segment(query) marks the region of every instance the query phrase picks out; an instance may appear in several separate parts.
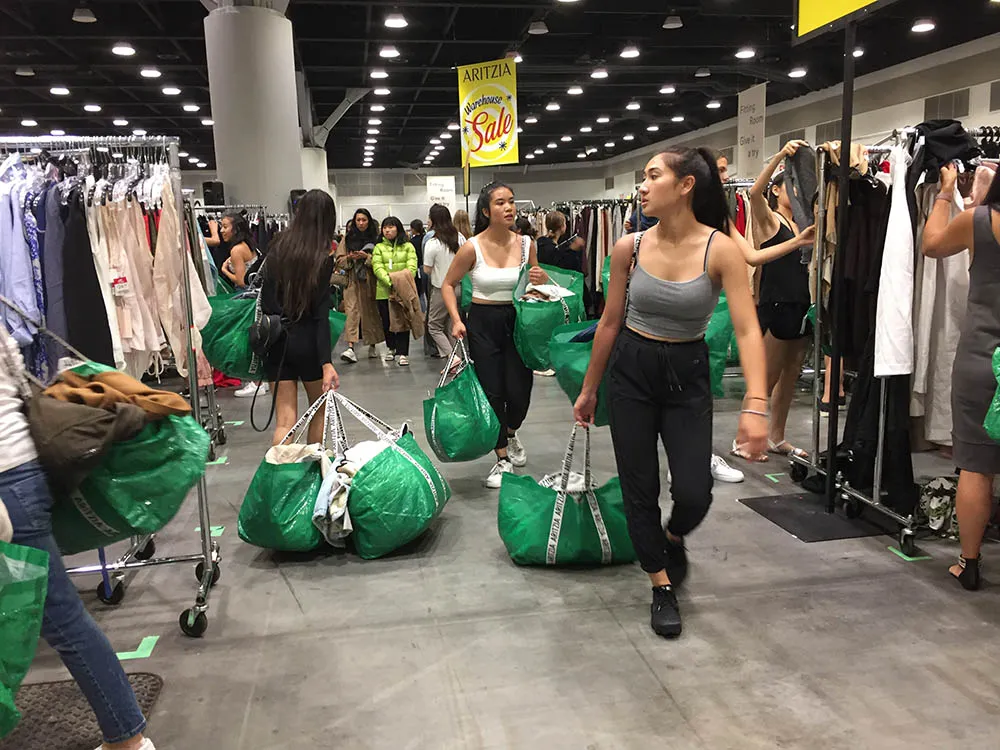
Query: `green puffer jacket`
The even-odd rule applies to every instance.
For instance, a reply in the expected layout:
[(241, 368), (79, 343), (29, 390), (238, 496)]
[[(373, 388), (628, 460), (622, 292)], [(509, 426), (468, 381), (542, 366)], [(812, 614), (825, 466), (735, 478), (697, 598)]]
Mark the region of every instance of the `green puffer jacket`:
[(372, 269), (378, 281), (376, 300), (390, 299), (392, 288), (390, 278), (391, 273), (403, 270), (409, 270), (415, 277), (417, 273), (417, 255), (414, 247), (409, 241), (393, 245), (384, 239), (375, 246), (372, 258)]

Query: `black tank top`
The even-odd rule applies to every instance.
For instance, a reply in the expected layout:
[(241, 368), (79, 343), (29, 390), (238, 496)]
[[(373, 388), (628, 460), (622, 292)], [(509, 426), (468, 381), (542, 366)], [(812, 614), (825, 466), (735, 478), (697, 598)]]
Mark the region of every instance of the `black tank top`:
[[(808, 265), (801, 263), (801, 252), (793, 251), (781, 258), (765, 264), (762, 268), (759, 295), (759, 303), (792, 303), (808, 305), (812, 302), (809, 291), (809, 278)], [(795, 235), (791, 228), (779, 219), (779, 229), (773, 237), (761, 244), (761, 249), (773, 247), (793, 239)]]

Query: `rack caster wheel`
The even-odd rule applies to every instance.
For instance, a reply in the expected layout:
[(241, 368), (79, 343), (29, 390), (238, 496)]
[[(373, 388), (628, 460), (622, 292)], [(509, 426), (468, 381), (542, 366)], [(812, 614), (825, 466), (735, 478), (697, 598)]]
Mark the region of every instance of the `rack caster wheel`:
[(899, 547), (902, 552), (909, 557), (914, 557), (917, 551), (915, 535), (911, 532), (905, 529), (900, 531), (899, 542)]
[(215, 444), (210, 442), (210, 444), (208, 455), (208, 461), (211, 462), (215, 461), (217, 458)]
[(224, 429), (219, 429), (216, 436), (216, 441), (219, 446), (223, 446), (227, 444), (227, 437), (226, 433)]
[(859, 500), (851, 499), (847, 499), (845, 503), (845, 513), (848, 518), (853, 519), (859, 518), (862, 514), (862, 506)]
[(790, 477), (794, 483), (800, 483), (806, 479), (808, 475), (808, 468), (798, 463), (793, 463), (790, 468)]
[(199, 613), (195, 614), (193, 609), (188, 609), (181, 613), (179, 620), (179, 625), (182, 632), (186, 635), (193, 638), (201, 638), (207, 630), (208, 626), (208, 617), (203, 613)]
[[(214, 587), (218, 582), (221, 576), (221, 569), (217, 563), (213, 562), (212, 565), (212, 575), (211, 586)], [(204, 574), (204, 563), (198, 563), (196, 567), (196, 578), (199, 583), (202, 581)]]
[(124, 600), (125, 594), (125, 587), (122, 581), (117, 581), (113, 583), (110, 595), (106, 593), (103, 579), (98, 585), (96, 591), (97, 596), (101, 602), (107, 605), (118, 605)]
[(151, 559), (156, 554), (156, 547), (155, 540), (151, 539), (147, 544), (135, 553), (135, 558), (138, 560), (143, 561)]

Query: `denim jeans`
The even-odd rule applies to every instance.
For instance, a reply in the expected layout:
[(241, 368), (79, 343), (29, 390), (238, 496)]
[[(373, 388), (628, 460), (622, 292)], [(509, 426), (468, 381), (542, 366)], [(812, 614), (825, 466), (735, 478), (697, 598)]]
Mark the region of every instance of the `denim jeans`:
[(95, 713), (106, 743), (124, 742), (144, 731), (146, 723), (124, 671), (110, 643), (86, 610), (64, 567), (62, 557), (52, 533), (52, 497), (41, 465), (34, 461), (0, 473), (0, 494), (8, 510), (14, 530), (13, 543), (44, 550), (49, 553), (49, 578), (41, 635), (55, 649), (83, 692)]

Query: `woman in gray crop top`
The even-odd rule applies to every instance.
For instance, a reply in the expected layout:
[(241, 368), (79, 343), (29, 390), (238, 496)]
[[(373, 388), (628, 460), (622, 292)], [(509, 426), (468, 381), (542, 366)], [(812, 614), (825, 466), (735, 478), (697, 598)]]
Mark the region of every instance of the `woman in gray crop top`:
[[(721, 289), (725, 288), (736, 331), (747, 390), (739, 423), (739, 440), (751, 451), (765, 450), (768, 420), (764, 347), (741, 252), (729, 237), (728, 209), (713, 152), (675, 146), (649, 160), (640, 193), (644, 215), (660, 219), (648, 232), (625, 236), (614, 246), (607, 303), (595, 336), (590, 365), (574, 410), (579, 424), (592, 424), (600, 385), (606, 376), (611, 431), (631, 539), (642, 567), (652, 582), (651, 628), (660, 636), (675, 637), (681, 633), (681, 619), (673, 587), (681, 584), (688, 570), (684, 539), (706, 517), (712, 498), (712, 399), (705, 331)], [(666, 530), (661, 526), (658, 439), (663, 441), (672, 475), (673, 511)]]

